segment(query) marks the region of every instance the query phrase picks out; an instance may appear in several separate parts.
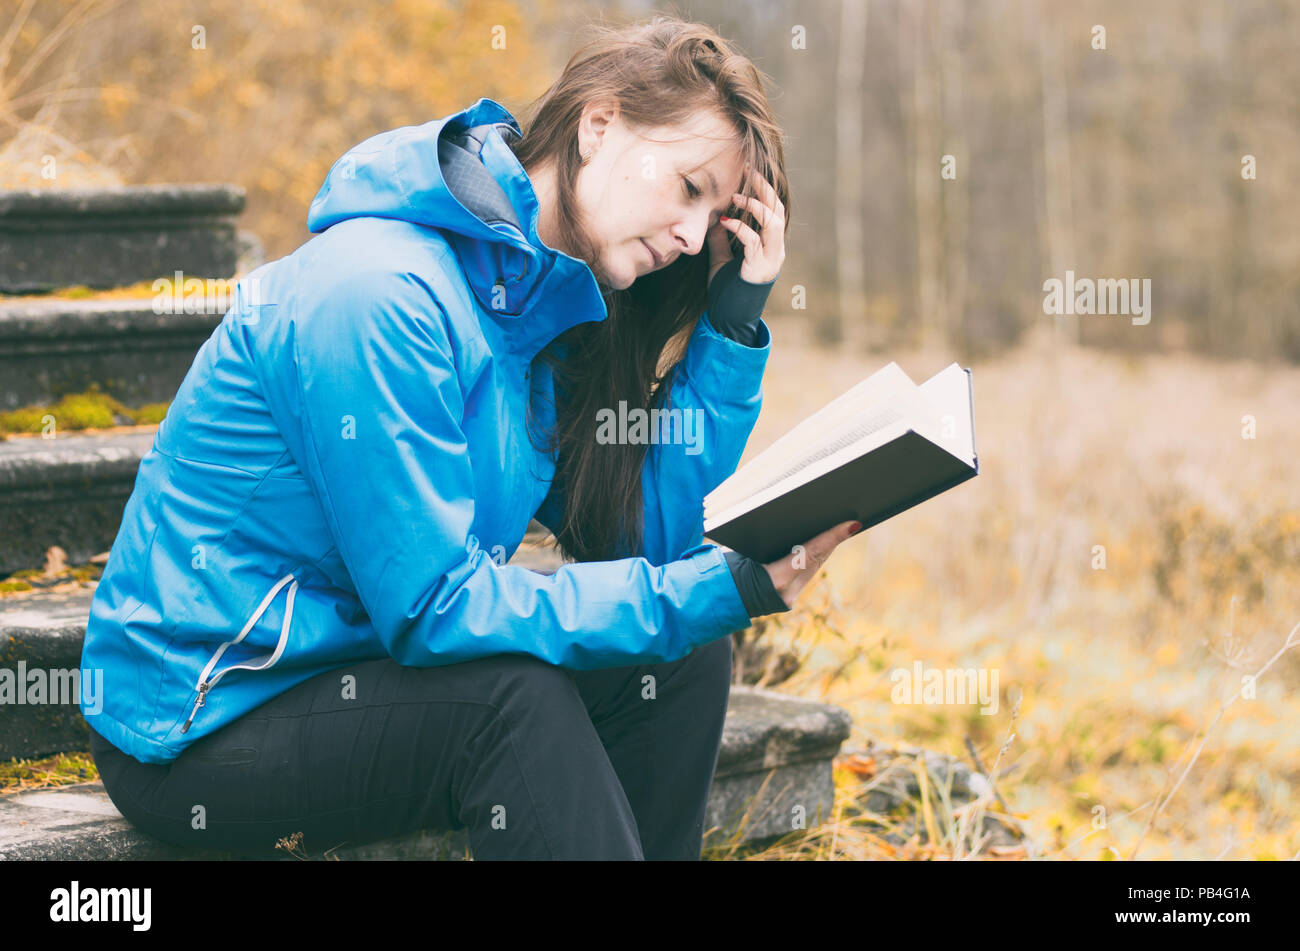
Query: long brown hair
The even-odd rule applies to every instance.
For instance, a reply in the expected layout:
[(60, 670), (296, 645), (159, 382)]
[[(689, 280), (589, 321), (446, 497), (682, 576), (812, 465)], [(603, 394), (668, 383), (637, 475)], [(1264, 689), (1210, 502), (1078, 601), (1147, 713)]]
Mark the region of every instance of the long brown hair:
[[(565, 493), (564, 513), (555, 533), (559, 550), (573, 561), (609, 560), (640, 554), (643, 536), (641, 476), (649, 444), (603, 444), (596, 440), (597, 411), (627, 402), (628, 410), (663, 408), (686, 342), (707, 305), (708, 248), (693, 256), (682, 255), (668, 267), (643, 275), (624, 291), (603, 287), (607, 319), (579, 324), (555, 339), (537, 355), (551, 367), (555, 381), (557, 424), (538, 449), (557, 454), (555, 484)], [(524, 135), (511, 146), (524, 169), (555, 163), (557, 244), (567, 253), (594, 266), (599, 250), (587, 232), (576, 198), (576, 180), (582, 164), (577, 132), (584, 106), (594, 99), (615, 99), (622, 118), (638, 127), (674, 126), (708, 110), (726, 118), (734, 128), (745, 168), (755, 169), (775, 187), (789, 217), (790, 204), (781, 130), (771, 114), (761, 74), (751, 61), (708, 26), (663, 15), (624, 28), (593, 24), (594, 38), (572, 56), (559, 78), (527, 110), (520, 124)], [(755, 217), (747, 210), (735, 215), (757, 232), (761, 229)], [(745, 248), (731, 235), (732, 254), (742, 256)], [(746, 178), (740, 193), (753, 196), (753, 186)]]

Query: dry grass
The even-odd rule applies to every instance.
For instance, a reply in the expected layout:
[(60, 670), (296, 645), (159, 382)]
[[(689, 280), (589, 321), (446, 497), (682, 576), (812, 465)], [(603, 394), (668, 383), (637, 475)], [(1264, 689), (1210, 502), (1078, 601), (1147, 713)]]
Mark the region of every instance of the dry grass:
[[(969, 737), (987, 765), (997, 756), (1017, 697), (1020, 717), (1005, 758), (1017, 772), (998, 786), (1046, 858), (1285, 859), (1300, 850), (1300, 801), (1291, 792), (1300, 777), (1299, 650), (1281, 651), (1300, 615), (1300, 488), (1292, 470), (1300, 443), (1291, 424), (1300, 399), (1300, 370), (1208, 361), (1191, 356), (1121, 357), (1041, 343), (974, 366), (980, 477), (868, 531), (837, 550), (820, 580), (767, 635), (802, 656), (802, 668), (781, 690), (847, 707), (855, 721), (849, 749), (874, 740), (914, 743), (961, 757)], [(862, 355), (813, 349), (799, 324), (775, 318), (763, 409), (746, 460), (808, 413), (893, 358), (918, 382), (954, 360), (952, 353)], [(956, 857), (952, 830), (937, 830), (934, 849), (881, 847), (879, 820), (854, 813), (862, 791), (854, 773), (839, 769), (836, 821), (758, 857)], [(919, 659), (928, 667), (996, 668), (1002, 701), (995, 716), (971, 706), (893, 704), (889, 672)], [(1242, 681), (1271, 663), (1249, 696)], [(1242, 438), (1245, 414), (1255, 417), (1256, 439)], [(1105, 546), (1105, 569), (1093, 568), (1096, 545)]]
[(99, 777), (92, 756), (87, 752), (68, 752), (38, 759), (12, 759), (0, 763), (0, 796), (37, 789), (49, 788), (93, 781)]

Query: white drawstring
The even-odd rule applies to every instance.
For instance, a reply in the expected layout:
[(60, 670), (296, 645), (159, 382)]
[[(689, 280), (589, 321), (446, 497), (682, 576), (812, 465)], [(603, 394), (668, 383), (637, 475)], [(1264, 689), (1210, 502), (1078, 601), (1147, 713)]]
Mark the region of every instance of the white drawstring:
[[(225, 673), (236, 669), (259, 670), (268, 668), (278, 661), (287, 643), (296, 591), (298, 583), (291, 572), (278, 581), (264, 597), (253, 615), (249, 618), (236, 638), (221, 645), (205, 666), (196, 684), (198, 696), (190, 715), (181, 729), (181, 733), (187, 732), (200, 706), (204, 704), (208, 692)], [(278, 642), (273, 652), (265, 658), (263, 663), (258, 665), (236, 664), (223, 669), (209, 679), (209, 675), (228, 647), (241, 641), (250, 632), (281, 588), (292, 579), (286, 602), (285, 614)]]

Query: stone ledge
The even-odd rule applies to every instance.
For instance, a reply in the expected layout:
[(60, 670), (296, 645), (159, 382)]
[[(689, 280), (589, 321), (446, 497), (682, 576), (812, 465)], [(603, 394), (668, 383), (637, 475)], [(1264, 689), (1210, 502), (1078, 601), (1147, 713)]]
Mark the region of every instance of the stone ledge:
[(0, 380), (4, 380), (0, 405), (7, 408), (55, 402), (65, 394), (81, 392), (96, 383), (104, 393), (133, 406), (172, 400), (199, 350), (223, 319), (226, 310), (214, 307), (203, 313), (156, 313), (152, 300), (64, 300), (0, 302)]
[(56, 298), (45, 300), (0, 301), (0, 345), (31, 355), (62, 349), (85, 348), (92, 340), (97, 347), (112, 342), (124, 335), (167, 335), (183, 332), (194, 334), (202, 332), (204, 340), (223, 319), (225, 311), (211, 307), (200, 313), (157, 313), (152, 299), (77, 299)]
[(834, 804), (833, 759), (852, 728), (847, 710), (761, 688), (737, 685), (732, 687), (723, 738), (706, 815), (706, 828), (717, 830), (706, 837), (706, 844), (735, 837), (742, 842), (782, 836), (798, 828), (812, 828), (829, 818)]
[(132, 491), (140, 461), (152, 445), (155, 429), (122, 433), (60, 434), (54, 439), (22, 436), (0, 441), (0, 539), (0, 575), (40, 564), (49, 545), (60, 545), (72, 563), (82, 562), (110, 548), (119, 530), (122, 512)]
[(851, 731), (851, 720), (847, 712), (840, 708), (757, 687), (735, 687), (732, 692), (728, 713), (728, 729), (735, 735), (718, 757), (717, 775), (722, 776), (822, 759), (835, 754)]
[(75, 285), (105, 288), (129, 285), (180, 270), (193, 277), (224, 278), (235, 274), (240, 248), (236, 230), (236, 217), (243, 209), (246, 195), (238, 186), (214, 184), (129, 186), (89, 189), (48, 189), (0, 190), (0, 292), (25, 293)]
[(228, 184), (155, 184), (85, 188), (0, 189), (0, 228), (11, 227), (15, 221), (38, 216), (49, 218), (94, 216), (191, 214), (202, 215), (238, 215), (244, 210), (247, 195), (241, 187)]
[[(0, 599), (0, 667), (16, 670), (20, 661), (30, 668), (70, 670), (79, 667), (93, 588), (86, 587), (77, 590), (54, 592), (40, 591), (19, 597)], [(19, 758), (31, 759), (66, 751), (88, 749), (89, 735), (85, 720), (76, 704), (9, 705), (0, 719), (0, 760)]]

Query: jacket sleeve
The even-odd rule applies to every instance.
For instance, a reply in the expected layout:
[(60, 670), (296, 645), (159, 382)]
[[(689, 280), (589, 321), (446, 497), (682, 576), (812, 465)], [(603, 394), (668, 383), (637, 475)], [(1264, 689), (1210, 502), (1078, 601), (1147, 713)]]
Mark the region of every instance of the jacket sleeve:
[[(703, 544), (703, 498), (735, 471), (761, 408), (761, 380), (771, 348), (770, 328), (760, 319), (753, 348), (718, 333), (705, 313), (697, 323), (672, 383), (668, 408), (682, 410), (682, 441), (652, 444), (647, 452), (642, 477), (644, 529), (641, 556), (660, 566)], [(559, 525), (564, 506), (563, 490), (556, 484), (533, 517), (553, 533)], [(686, 412), (692, 412), (691, 430), (685, 430)]]
[(370, 622), (392, 657), (405, 666), (437, 666), (500, 653), (525, 653), (560, 666), (583, 669), (680, 659), (694, 648), (751, 623), (720, 548), (704, 545), (661, 567), (641, 557), (563, 565), (551, 576), (494, 561), (474, 534), (476, 504), (475, 485), (462, 420), (466, 410), (444, 311), (432, 290), (416, 275), (380, 270), (351, 274), (324, 287), (305, 290), (296, 303), (293, 343), (297, 422), (285, 439), (316, 494)]
[[(644, 546), (641, 554), (655, 564), (665, 564), (703, 541), (703, 498), (735, 472), (761, 408), (761, 381), (771, 349), (771, 333), (765, 321), (759, 321), (754, 347), (747, 346), (717, 332), (706, 313), (699, 319), (672, 382), (667, 408), (682, 411), (683, 433), (695, 437), (652, 444), (647, 454), (643, 476), (644, 514)], [(693, 418), (690, 426), (685, 425), (688, 412)]]

